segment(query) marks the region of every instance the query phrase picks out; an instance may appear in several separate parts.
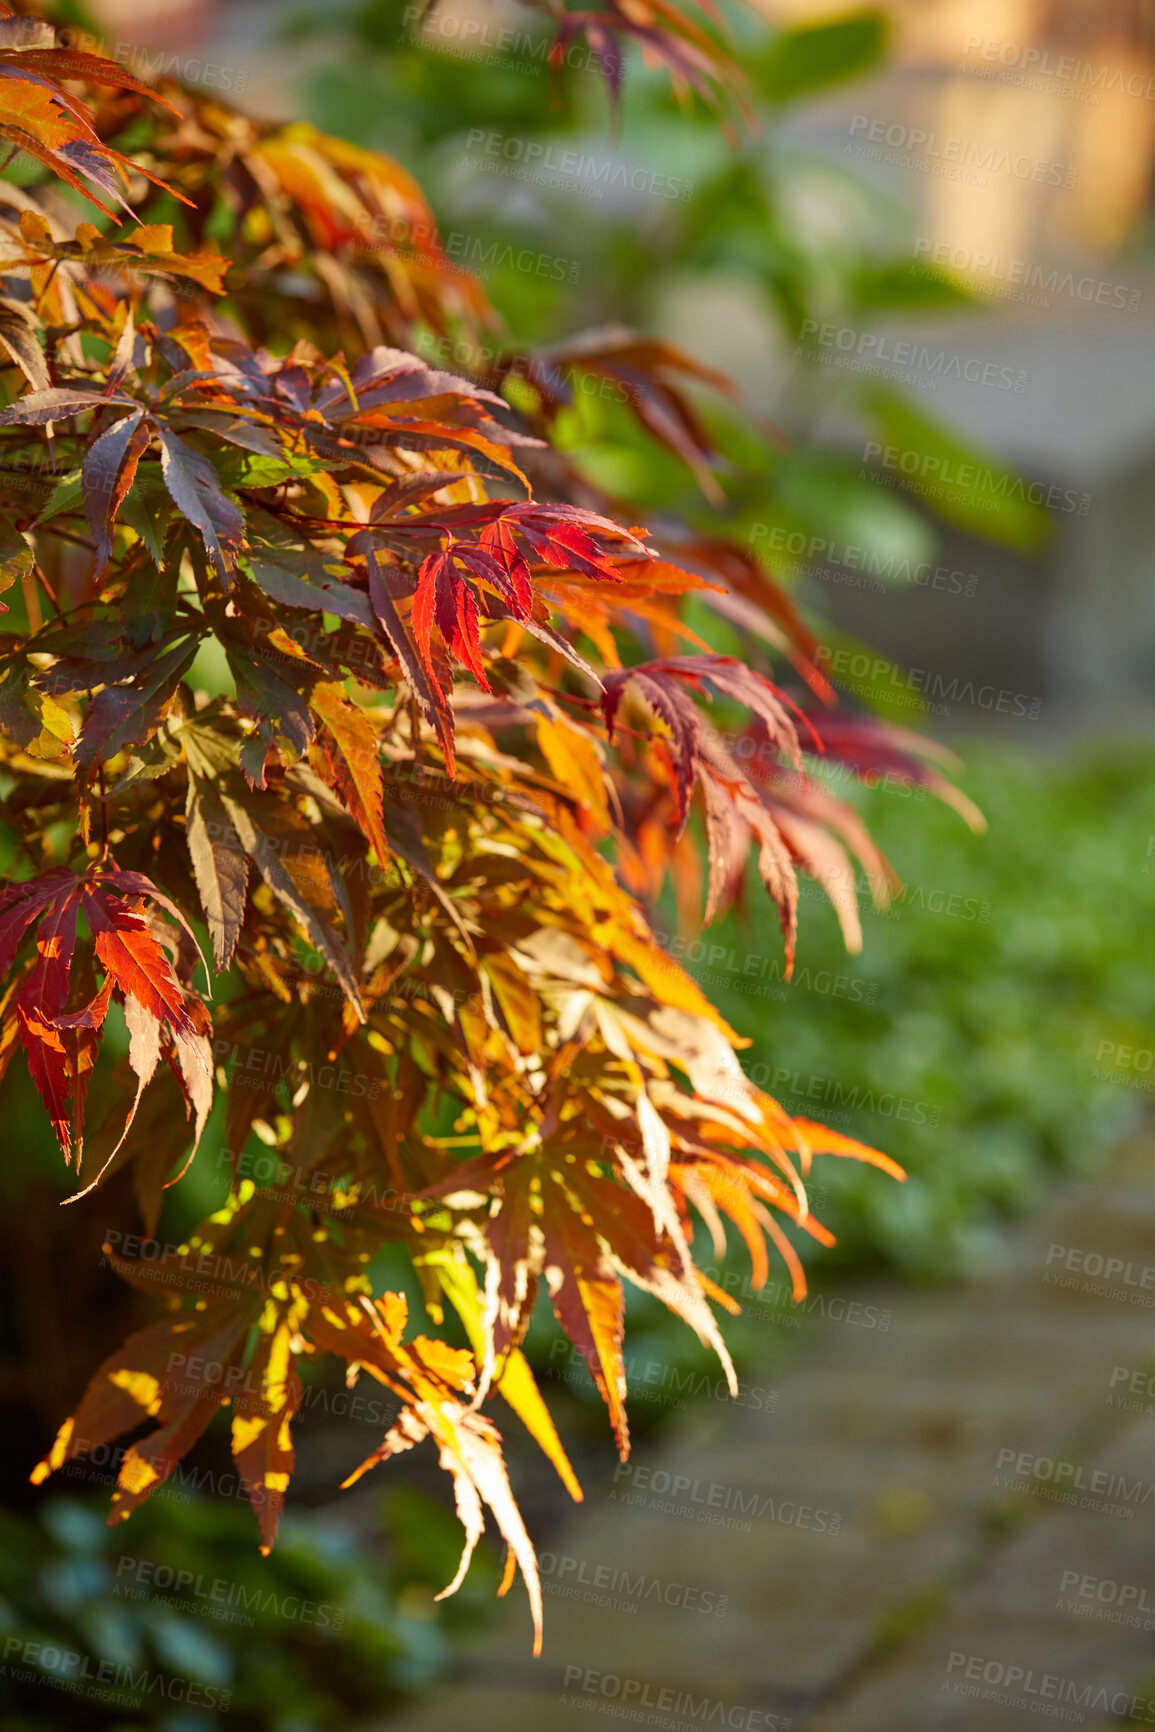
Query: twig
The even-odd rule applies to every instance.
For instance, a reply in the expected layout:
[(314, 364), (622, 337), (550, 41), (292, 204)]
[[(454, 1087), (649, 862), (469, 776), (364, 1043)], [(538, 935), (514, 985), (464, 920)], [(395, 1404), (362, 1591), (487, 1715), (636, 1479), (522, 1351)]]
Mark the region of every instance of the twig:
[(23, 594), (27, 611), (30, 635), (35, 636), (44, 624), (36, 588), (36, 582), (31, 572), (24, 572), (22, 579)]
[(99, 787), (101, 810), (102, 845), (99, 863), (103, 864), (107, 859), (109, 851), (108, 826), (108, 820), (105, 796), (105, 785), (104, 766), (102, 761), (99, 767)]

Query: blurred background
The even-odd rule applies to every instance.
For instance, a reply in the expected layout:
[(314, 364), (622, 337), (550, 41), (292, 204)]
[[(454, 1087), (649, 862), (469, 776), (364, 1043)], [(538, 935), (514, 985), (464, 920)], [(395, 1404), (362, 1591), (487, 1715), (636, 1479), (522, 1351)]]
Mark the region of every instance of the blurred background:
[[(58, 1238), (55, 1156), (24, 1078), (4, 1083), (7, 1304), (0, 1392), (8, 1510), (0, 1565), (0, 1629), (199, 1682), (127, 1707), (93, 1693), (24, 1692), (0, 1667), (1, 1729), (77, 1724), (187, 1732), (222, 1723), (274, 1732), (401, 1724), (585, 1724), (642, 1702), (653, 1723), (797, 1728), (1020, 1724), (1026, 1708), (950, 1693), (975, 1652), (933, 1633), (1019, 1539), (992, 1471), (1045, 1421), (1033, 1459), (1094, 1461), (1111, 1394), (1155, 1355), (1140, 1307), (1039, 1312), (1055, 1236), (1112, 1256), (1153, 1217), (1144, 1114), (1155, 1085), (1155, 9), (1148, 0), (896, 0), (890, 7), (834, 10), (827, 0), (723, 8), (747, 116), (677, 104), (662, 73), (628, 56), (616, 111), (580, 37), (559, 79), (545, 63), (552, 31), (516, 0), (113, 0), (59, 17), (142, 75), (175, 77), (263, 120), (297, 119), (390, 155), (415, 176), (436, 213), (442, 247), (480, 279), (498, 315), (492, 328), (422, 332), (423, 352), (451, 370), (624, 326), (677, 344), (736, 387), (703, 376), (695, 396), (715, 459), (685, 462), (648, 436), (595, 372), (558, 423), (559, 441), (617, 498), (715, 528), (761, 557), (832, 646), (827, 671), (847, 700), (926, 733), (961, 760), (960, 785), (987, 821), (986, 833), (900, 778), (852, 795), (905, 885), (888, 912), (864, 879), (862, 954), (849, 958), (818, 894), (805, 898), (794, 983), (757, 991), (746, 960), (780, 953), (770, 906), (756, 898), (703, 936), (681, 929), (686, 959), (733, 1025), (752, 1042), (744, 1063), (791, 1110), (883, 1147), (908, 1169), (902, 1188), (849, 1162), (822, 1173), (814, 1206), (839, 1239), (811, 1258), (812, 1300), (773, 1287), (728, 1327), (750, 1389), (739, 1412), (714, 1399), (715, 1373), (693, 1339), (645, 1299), (632, 1307), (628, 1362), (640, 1462), (693, 1483), (769, 1490), (787, 1462), (795, 1499), (845, 1512), (851, 1540), (826, 1549), (777, 1517), (752, 1550), (679, 1522), (676, 1507), (626, 1515), (615, 1502), (614, 1454), (585, 1369), (571, 1370), (550, 1318), (535, 1323), (531, 1354), (588, 1495), (577, 1517), (537, 1456), (511, 1439), (514, 1478), (558, 1591), (547, 1597), (547, 1660), (531, 1668), (524, 1607), (494, 1604), (498, 1559), (480, 1555), (461, 1596), (432, 1596), (453, 1573), (457, 1526), (432, 1463), (395, 1463), (335, 1502), (330, 1489), (375, 1418), (317, 1384), (301, 1420), (293, 1515), (270, 1561), (258, 1557), (249, 1510), (228, 1490), (211, 1439), (189, 1480), (112, 1534), (102, 1525), (109, 1473), (98, 1461), (66, 1493), (24, 1482), (85, 1369), (105, 1352), (137, 1302), (86, 1269), (83, 1246), (53, 1266), (33, 1316), (21, 1307)], [(1068, 1652), (1091, 1631), (1091, 1682), (1135, 1695), (1147, 1623), (1055, 1609), (1060, 1577), (1143, 1587), (1155, 1607), (1152, 1552), (1112, 1562), (1152, 1520), (1140, 1498), (1131, 1525), (1100, 1513), (1092, 1537), (1024, 1570), (1025, 1621), (1012, 1597), (986, 1626), (1015, 1639), (999, 1665)], [(966, 1660), (930, 1661), (932, 1709), (875, 1699), (865, 1683), (927, 1641)], [(227, 1172), (208, 1145), (173, 1196), (161, 1236), (224, 1198)], [(969, 1379), (987, 1354), (1010, 1393), (991, 1431)], [(94, 1199), (82, 1229), (96, 1264), (128, 1192)], [(878, 1420), (915, 1383), (924, 1393), (902, 1451)], [(616, 1578), (686, 1584), (712, 1574), (707, 1612)], [(748, 647), (710, 615), (690, 616), (717, 650)], [(862, 1483), (863, 1451), (906, 1464)], [(607, 1562), (613, 1531), (634, 1521), (629, 1558)]]

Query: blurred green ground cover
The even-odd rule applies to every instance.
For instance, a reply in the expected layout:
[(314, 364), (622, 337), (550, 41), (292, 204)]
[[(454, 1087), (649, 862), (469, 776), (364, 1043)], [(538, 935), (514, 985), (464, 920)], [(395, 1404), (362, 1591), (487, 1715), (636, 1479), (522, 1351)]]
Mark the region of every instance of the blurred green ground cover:
[(239, 1503), (192, 1494), (164, 1493), (143, 1507), (134, 1521), (110, 1530), (104, 1519), (106, 1501), (56, 1495), (45, 1499), (35, 1520), (0, 1514), (0, 1727), (3, 1732), (29, 1732), (48, 1726), (199, 1732), (224, 1724), (249, 1732), (324, 1732), (380, 1710), (443, 1673), (452, 1637), (475, 1620), (494, 1589), (476, 1568), (459, 1607), (434, 1608), (432, 1596), (454, 1572), (456, 1523), (451, 1511), (411, 1488), (387, 1496), (385, 1518), (393, 1566), (324, 1514), (287, 1515), (274, 1553), (264, 1560), (256, 1549), (251, 1512)]

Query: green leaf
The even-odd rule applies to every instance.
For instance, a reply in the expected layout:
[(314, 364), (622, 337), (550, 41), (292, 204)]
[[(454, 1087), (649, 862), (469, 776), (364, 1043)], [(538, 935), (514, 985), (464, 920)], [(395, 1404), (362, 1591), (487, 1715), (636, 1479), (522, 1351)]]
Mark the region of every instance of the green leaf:
[(245, 488), (258, 489), (276, 486), (296, 475), (316, 473), (320, 465), (310, 462), (261, 454), (230, 451), (214, 453), (213, 462), (222, 485), (228, 489)]
[(230, 579), (225, 549), (234, 550), (242, 544), (244, 536), (244, 519), (236, 505), (223, 494), (214, 466), (205, 455), (179, 438), (168, 427), (160, 426), (158, 432), (161, 445), (161, 464), (164, 481), (178, 510), (199, 530), (214, 571), (224, 584)]
[(920, 564), (933, 558), (937, 533), (905, 497), (863, 477), (847, 460), (817, 452), (799, 452), (783, 465), (779, 490), (780, 504), (809, 536), (808, 564), (850, 564), (886, 581), (909, 581)]
[(838, 19), (782, 32), (755, 69), (754, 76), (763, 96), (775, 103), (789, 103), (834, 84), (862, 75), (877, 65), (885, 53), (888, 40), (888, 22), (884, 12), (871, 10), (852, 14)]
[(117, 794), (136, 783), (157, 779), (176, 767), (180, 761), (179, 749), (167, 731), (163, 729), (132, 751), (126, 770), (116, 783), (113, 792)]
[(947, 271), (921, 261), (901, 260), (877, 265), (864, 264), (850, 280), (847, 291), (848, 304), (859, 311), (901, 310), (934, 312), (965, 307), (981, 307), (981, 299)]
[(81, 469), (77, 468), (61, 477), (33, 526), (37, 527), (62, 513), (81, 509), (82, 501)]
[(82, 469), (82, 486), (87, 524), (96, 541), (94, 579), (103, 574), (112, 556), (112, 536), (118, 510), (131, 486), (141, 457), (149, 442), (151, 432), (143, 422), (144, 411), (142, 407), (121, 418), (89, 444)]
[(172, 515), (172, 506), (169, 494), (161, 479), (159, 463), (141, 462), (132, 489), (120, 507), (119, 518), (140, 537), (158, 571), (163, 571), (165, 565), (164, 540)]
[(81, 735), (74, 752), (75, 763), (86, 770), (97, 761), (109, 759), (127, 746), (139, 744), (160, 727), (177, 688), (196, 655), (199, 637), (187, 636), (160, 654), (160, 649), (147, 671), (127, 685), (106, 685), (90, 703)]
[(920, 726), (927, 713), (927, 702), (901, 664), (878, 654), (877, 650), (856, 636), (825, 623), (823, 629), (824, 648), (831, 654), (821, 665), (838, 690), (889, 722), (908, 727)]
[[(22, 534), (9, 524), (0, 524), (0, 593), (12, 586), (18, 579), (23, 581), (31, 577), (33, 570), (33, 557), (30, 547)], [(9, 611), (4, 604), (0, 604), (0, 613)]]
[(24, 659), (12, 666), (5, 681), (0, 686), (0, 731), (33, 756), (48, 758), (60, 757), (73, 742), (74, 730), (69, 715), (51, 696), (32, 687), (30, 681), (34, 671)]
[[(260, 821), (261, 813), (278, 814), (278, 802), (271, 796), (246, 794), (221, 788), (222, 803), (246, 855), (252, 860), (274, 896), (295, 916), (309, 941), (326, 959), (361, 1021), (366, 1020), (355, 971), (341, 937), (330, 923), (325, 909), (312, 903), (291, 870), (292, 856), (284, 853), (285, 836), (264, 830)], [(301, 839), (297, 852), (305, 845)], [(287, 808), (281, 817), (290, 815)]]
[[(330, 570), (326, 571), (318, 559), (294, 561), (289, 554), (281, 556), (283, 563), (273, 563), (265, 559), (251, 558), (245, 563), (252, 579), (265, 594), (282, 605), (319, 612), (325, 612), (374, 630), (375, 618), (367, 597), (340, 580), (331, 573), (347, 573), (348, 569), (340, 562), (330, 561)], [(295, 562), (316, 580), (308, 583), (289, 566)]]
[(241, 713), (257, 722), (258, 734), (265, 747), (276, 742), (296, 758), (305, 754), (315, 734), (315, 725), (305, 699), (279, 676), (256, 650), (242, 650), (225, 643), (228, 665), (236, 684), (237, 703)]
[(867, 445), (865, 456), (883, 472), (918, 495), (939, 517), (971, 534), (1028, 555), (1036, 551), (1047, 541), (1051, 527), (1049, 516), (1038, 495), (1046, 490), (1004, 466), (995, 454), (966, 443), (916, 411), (904, 398), (882, 384), (866, 387), (860, 400), (877, 429), (878, 439)]

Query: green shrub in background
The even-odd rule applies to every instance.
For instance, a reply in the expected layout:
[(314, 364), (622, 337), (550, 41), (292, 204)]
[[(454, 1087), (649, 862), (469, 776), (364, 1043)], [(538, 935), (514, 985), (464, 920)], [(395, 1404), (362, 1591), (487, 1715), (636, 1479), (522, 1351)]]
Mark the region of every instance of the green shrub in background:
[[(878, 1257), (924, 1278), (963, 1270), (985, 1254), (997, 1217), (1039, 1197), (1060, 1168), (1089, 1168), (1133, 1123), (1154, 1082), (1149, 988), (1155, 968), (1155, 753), (1140, 745), (1085, 751), (1069, 762), (988, 746), (966, 746), (966, 788), (990, 821), (988, 834), (974, 837), (934, 801), (919, 802), (912, 822), (909, 798), (882, 788), (863, 798), (864, 813), (885, 852), (901, 863), (904, 886), (887, 914), (873, 914), (864, 895), (864, 950), (858, 959), (839, 956), (835, 935), (814, 903), (803, 957), (813, 986), (822, 970), (864, 981), (874, 1003), (808, 989), (802, 972), (781, 1003), (729, 991), (722, 1008), (754, 1041), (745, 1065), (768, 1064), (787, 1110), (802, 1111), (810, 1078), (835, 1079), (810, 1093), (813, 1116), (847, 1115), (839, 1127), (888, 1151), (908, 1169), (908, 1181), (898, 1194), (872, 1195), (844, 1162), (822, 1181), (832, 1195), (824, 1216), (839, 1236), (839, 1261)], [(751, 938), (732, 920), (724, 934), (740, 950)]]
[(155, 1732), (205, 1732), (224, 1723), (243, 1732), (324, 1732), (349, 1725), (350, 1717), (379, 1711), (439, 1675), (448, 1660), (448, 1639), (476, 1621), (481, 1600), (492, 1597), (493, 1557), (488, 1551), (456, 1607), (435, 1609), (431, 1597), (455, 1562), (452, 1512), (414, 1488), (392, 1488), (383, 1504), (388, 1553), (397, 1561), (395, 1572), (339, 1521), (316, 1512), (287, 1516), (274, 1554), (263, 1560), (252, 1545), (251, 1513), (239, 1502), (183, 1492), (177, 1486), (146, 1505), (134, 1523), (111, 1530), (105, 1522), (105, 1500), (55, 1495), (43, 1501), (36, 1518), (0, 1515), (0, 1732), (26, 1732), (51, 1727), (155, 1728)]

